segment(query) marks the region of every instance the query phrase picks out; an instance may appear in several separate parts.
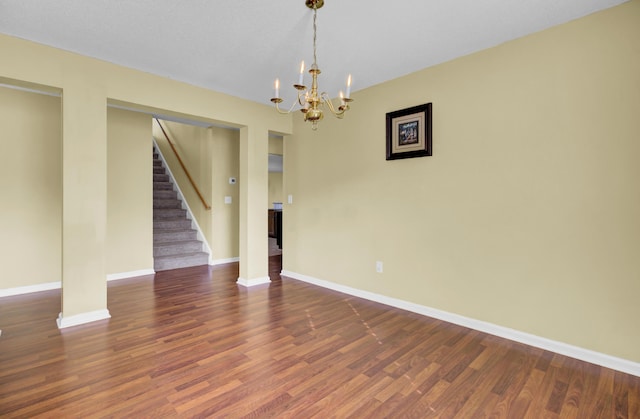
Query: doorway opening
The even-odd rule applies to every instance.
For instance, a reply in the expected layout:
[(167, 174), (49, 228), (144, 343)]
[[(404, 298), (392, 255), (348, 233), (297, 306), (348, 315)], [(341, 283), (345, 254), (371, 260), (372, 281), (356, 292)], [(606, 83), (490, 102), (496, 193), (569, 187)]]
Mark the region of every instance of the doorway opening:
[(279, 274), (282, 268), (283, 238), (283, 204), (284, 198), (283, 175), (283, 136), (269, 135), (268, 178), (268, 200), (267, 205), (269, 248), (269, 264), (270, 276), (275, 270)]

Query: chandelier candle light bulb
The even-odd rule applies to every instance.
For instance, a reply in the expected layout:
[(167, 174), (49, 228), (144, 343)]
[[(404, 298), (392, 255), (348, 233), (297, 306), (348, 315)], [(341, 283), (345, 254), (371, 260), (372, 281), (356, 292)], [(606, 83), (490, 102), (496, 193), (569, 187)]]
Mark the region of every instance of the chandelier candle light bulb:
[(300, 66), (299, 81), (298, 85), (303, 85), (303, 77), (305, 65), (304, 66), (304, 61), (302, 61)]
[[(299, 109), (304, 115), (304, 121), (309, 121), (312, 125), (312, 129), (316, 131), (318, 122), (323, 119), (323, 108), (324, 104), (334, 116), (341, 119), (350, 108), (349, 103), (354, 100), (350, 98), (351, 82), (351, 74), (348, 75), (346, 95), (340, 90), (340, 105), (336, 108), (331, 99), (326, 92), (320, 92), (318, 86), (318, 76), (321, 72), (317, 64), (316, 54), (317, 22), (317, 10), (323, 6), (325, 0), (305, 0), (305, 4), (308, 8), (313, 10), (313, 63), (309, 69), (312, 79), (311, 88), (309, 89), (303, 84), (305, 65), (304, 61), (301, 62), (298, 83), (293, 85), (297, 92), (297, 102)], [(271, 102), (274, 103), (276, 109), (279, 113), (288, 114), (297, 106), (295, 101), (288, 111), (280, 109), (279, 104), (284, 101), (279, 96), (279, 79), (276, 79), (275, 86), (275, 97), (271, 98)]]

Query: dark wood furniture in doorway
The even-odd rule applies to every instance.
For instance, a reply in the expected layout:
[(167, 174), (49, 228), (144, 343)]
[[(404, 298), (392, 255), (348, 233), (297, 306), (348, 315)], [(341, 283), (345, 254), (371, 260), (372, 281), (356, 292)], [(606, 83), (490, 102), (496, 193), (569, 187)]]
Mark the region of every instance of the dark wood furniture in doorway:
[(270, 209), (268, 211), (268, 233), (270, 238), (276, 238), (277, 242), (278, 248), (282, 248), (282, 210)]

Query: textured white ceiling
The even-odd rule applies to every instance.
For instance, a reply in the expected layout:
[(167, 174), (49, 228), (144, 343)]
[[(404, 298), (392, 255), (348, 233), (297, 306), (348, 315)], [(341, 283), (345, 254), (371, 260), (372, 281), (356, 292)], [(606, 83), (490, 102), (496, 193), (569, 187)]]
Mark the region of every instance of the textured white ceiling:
[[(288, 86), (296, 82), (300, 60), (312, 61), (312, 30), (313, 12), (304, 5), (304, 0), (134, 0), (0, 0), (0, 32), (93, 57), (266, 104), (273, 95), (273, 80), (280, 77), (282, 95), (294, 90)], [(325, 0), (325, 6), (318, 11), (318, 64), (322, 72), (319, 79), (320, 89), (335, 97), (344, 86), (348, 72), (353, 74), (352, 92), (376, 84), (619, 4), (626, 0), (401, 0), (389, 1)]]

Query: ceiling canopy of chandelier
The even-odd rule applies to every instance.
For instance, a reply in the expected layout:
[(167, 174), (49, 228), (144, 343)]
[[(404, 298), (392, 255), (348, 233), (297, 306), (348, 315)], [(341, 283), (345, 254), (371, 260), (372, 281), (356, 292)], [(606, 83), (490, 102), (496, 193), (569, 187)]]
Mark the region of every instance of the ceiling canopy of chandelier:
[(297, 105), (301, 106), (299, 110), (303, 113), (305, 121), (311, 122), (313, 130), (317, 130), (317, 122), (323, 119), (323, 109), (325, 104), (332, 114), (338, 118), (343, 118), (346, 111), (350, 109), (349, 104), (354, 100), (350, 98), (351, 80), (351, 75), (347, 77), (346, 95), (341, 91), (339, 92), (340, 100), (340, 105), (336, 108), (331, 99), (326, 92), (318, 93), (318, 76), (321, 72), (317, 65), (316, 50), (317, 28), (317, 10), (324, 5), (324, 0), (305, 0), (305, 5), (309, 8), (313, 10), (313, 63), (308, 72), (311, 74), (312, 78), (311, 90), (304, 85), (304, 72), (305, 66), (303, 60), (301, 63), (298, 83), (292, 86), (297, 90), (297, 99), (288, 111), (284, 111), (278, 106), (284, 101), (279, 95), (280, 79), (275, 79), (275, 97), (271, 98), (271, 102), (275, 104), (276, 110), (280, 113), (289, 115)]

